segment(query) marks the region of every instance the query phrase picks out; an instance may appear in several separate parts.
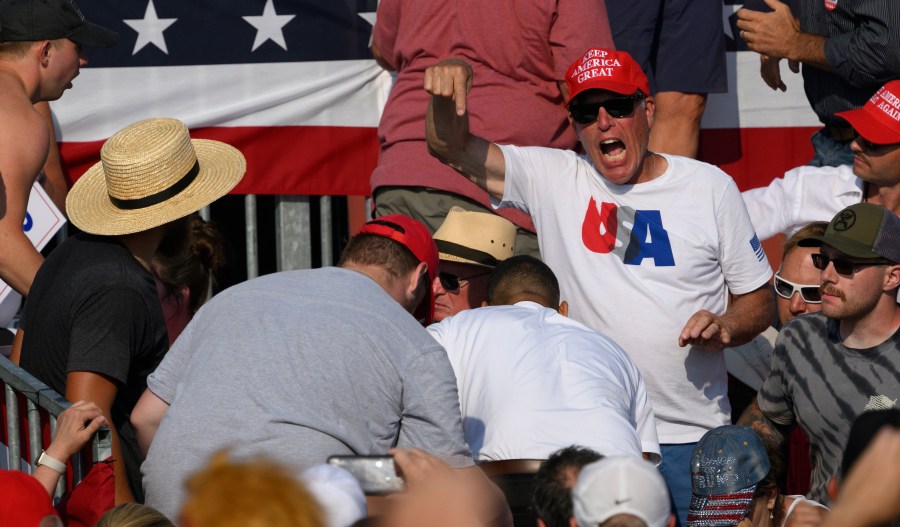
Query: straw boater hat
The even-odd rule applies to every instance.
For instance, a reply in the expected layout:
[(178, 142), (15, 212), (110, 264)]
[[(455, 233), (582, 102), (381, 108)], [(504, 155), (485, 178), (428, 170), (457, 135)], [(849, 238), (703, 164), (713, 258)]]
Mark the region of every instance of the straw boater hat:
[(82, 231), (100, 235), (124, 235), (148, 230), (193, 213), (229, 192), (242, 179), (247, 165), (242, 154), (232, 146), (213, 140), (191, 139), (186, 125), (179, 120), (166, 118), (155, 118), (136, 122), (121, 130), (108, 139), (101, 149), (101, 161), (92, 166), (73, 186), (67, 197), (66, 206), (70, 221)]
[(488, 213), (467, 211), (459, 207), (452, 207), (441, 226), (434, 235), (441, 260), (457, 262), (492, 268), (500, 261), (513, 256), (515, 248), (516, 228), (514, 224), (502, 217)]

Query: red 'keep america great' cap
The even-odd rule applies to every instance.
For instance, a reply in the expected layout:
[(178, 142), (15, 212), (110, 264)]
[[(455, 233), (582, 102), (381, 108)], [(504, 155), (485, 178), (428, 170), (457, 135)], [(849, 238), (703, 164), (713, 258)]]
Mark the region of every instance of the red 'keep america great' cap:
[(568, 105), (578, 95), (586, 90), (595, 89), (605, 90), (624, 95), (631, 95), (640, 90), (646, 96), (650, 95), (649, 81), (639, 65), (627, 52), (610, 50), (598, 48), (592, 48), (568, 68), (565, 78), (569, 93)]
[(850, 123), (859, 135), (870, 142), (878, 144), (889, 144), (900, 143), (900, 79), (889, 82), (879, 89), (862, 108), (838, 113), (836, 115), (844, 119)]

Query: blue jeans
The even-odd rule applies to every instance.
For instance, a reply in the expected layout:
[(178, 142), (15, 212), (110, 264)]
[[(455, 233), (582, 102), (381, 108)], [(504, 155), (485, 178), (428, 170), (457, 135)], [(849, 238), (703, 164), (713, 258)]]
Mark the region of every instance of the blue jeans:
[(829, 166), (852, 165), (854, 158), (854, 154), (850, 148), (850, 142), (841, 143), (834, 140), (828, 130), (824, 128), (814, 133), (811, 140), (814, 150), (814, 155), (808, 165), (820, 167)]
[(661, 452), (663, 460), (659, 467), (660, 471), (666, 482), (670, 495), (672, 510), (676, 517), (676, 527), (683, 527), (687, 525), (687, 516), (692, 494), (691, 477), (691, 454), (698, 443), (689, 443), (685, 444), (661, 444)]

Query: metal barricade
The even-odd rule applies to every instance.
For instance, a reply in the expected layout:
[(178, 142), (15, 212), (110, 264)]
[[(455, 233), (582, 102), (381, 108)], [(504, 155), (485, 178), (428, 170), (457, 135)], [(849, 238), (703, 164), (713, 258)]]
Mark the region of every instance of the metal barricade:
[[(26, 404), (27, 435), (29, 459), (25, 462), (33, 472), (36, 458), (45, 446), (42, 441), (41, 410), (46, 411), (49, 416), (50, 434), (52, 438), (55, 434), (57, 417), (72, 404), (64, 397), (0, 354), (0, 380), (5, 385), (6, 421), (6, 442), (9, 470), (23, 470), (23, 446), (21, 442), (22, 424), (20, 420), (19, 401), (18, 394), (24, 396)], [(111, 441), (108, 433), (99, 434), (95, 435), (93, 446), (94, 460), (106, 458), (111, 455)], [(73, 486), (82, 480), (89, 468), (82, 454), (71, 457)], [(61, 478), (56, 491), (56, 498), (60, 497), (66, 490), (66, 478)]]

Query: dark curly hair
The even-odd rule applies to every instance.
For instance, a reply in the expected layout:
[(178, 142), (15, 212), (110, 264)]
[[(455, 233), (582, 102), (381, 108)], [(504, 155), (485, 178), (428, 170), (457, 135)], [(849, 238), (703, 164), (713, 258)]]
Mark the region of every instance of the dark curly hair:
[(589, 448), (573, 445), (554, 452), (542, 464), (535, 477), (533, 499), (535, 514), (549, 527), (569, 527), (569, 520), (573, 514), (571, 492), (581, 468), (590, 463), (600, 460), (604, 456)]

